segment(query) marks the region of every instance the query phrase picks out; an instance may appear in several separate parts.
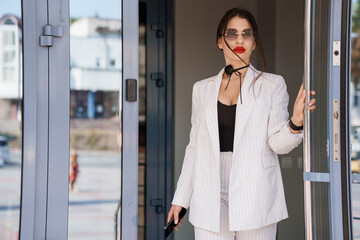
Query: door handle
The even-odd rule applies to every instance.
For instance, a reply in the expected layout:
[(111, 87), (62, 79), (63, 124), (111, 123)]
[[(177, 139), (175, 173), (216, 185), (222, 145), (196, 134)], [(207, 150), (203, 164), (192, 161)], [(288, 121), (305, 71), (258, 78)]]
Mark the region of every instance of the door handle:
[[(308, 106), (310, 95), (309, 95), (311, 72), (311, 12), (312, 0), (305, 0), (304, 27), (304, 80), (304, 88), (307, 94), (305, 102), (305, 106)], [(313, 240), (313, 222), (311, 200), (311, 181), (304, 180), (304, 200), (305, 234), (305, 240)], [(311, 172), (311, 145), (309, 137), (310, 137), (310, 109), (305, 107), (304, 124), (304, 131), (303, 154), (303, 164), (304, 174)]]

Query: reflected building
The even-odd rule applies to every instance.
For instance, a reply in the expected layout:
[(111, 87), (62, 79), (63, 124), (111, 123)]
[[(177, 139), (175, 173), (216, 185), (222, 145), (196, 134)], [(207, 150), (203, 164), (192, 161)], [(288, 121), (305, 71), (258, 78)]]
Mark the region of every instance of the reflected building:
[[(360, 50), (359, 31), (357, 32), (352, 32), (351, 37), (351, 83), (349, 86), (350, 96), (349, 101), (351, 112), (350, 110), (351, 128), (351, 141), (352, 145), (351, 160), (360, 160)], [(352, 172), (360, 172), (360, 162), (356, 161), (351, 164)]]
[[(14, 15), (9, 14), (0, 18), (0, 56), (3, 56), (0, 59), (0, 82), (1, 86), (0, 91), (0, 107), (2, 110), (0, 114), (0, 119), (5, 119), (11, 117), (11, 119), (17, 119), (19, 114), (21, 114), (20, 109), (21, 104), (20, 103), (22, 96), (22, 56), (22, 24), (21, 19)], [(11, 112), (11, 114), (7, 113)]]
[(70, 29), (70, 50), (71, 54), (70, 65), (70, 87), (71, 91), (70, 104), (70, 116), (73, 118), (108, 118), (118, 115), (119, 109), (119, 91), (114, 92), (115, 88), (117, 90), (121, 89), (121, 85), (122, 79), (118, 79), (121, 74), (121, 45), (121, 21), (115, 20), (85, 17), (77, 20), (73, 20)]
[(0, 134), (5, 134), (14, 136), (17, 141), (13, 142), (13, 146), (20, 147), (21, 145), (21, 125), (19, 125), (21, 118), (22, 85), (22, 22), (20, 18), (12, 14), (6, 14), (0, 18), (0, 87), (1, 85), (0, 92)]

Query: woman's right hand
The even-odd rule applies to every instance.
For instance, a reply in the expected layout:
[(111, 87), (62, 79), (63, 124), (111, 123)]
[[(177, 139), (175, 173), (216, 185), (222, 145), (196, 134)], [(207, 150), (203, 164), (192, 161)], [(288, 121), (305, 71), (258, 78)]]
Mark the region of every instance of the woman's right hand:
[[(170, 209), (168, 214), (168, 218), (167, 222), (169, 222), (172, 218), (173, 216), (174, 218), (175, 225), (177, 222), (178, 224), (178, 225), (182, 226), (182, 224), (179, 220), (179, 214), (182, 208), (182, 206), (172, 204), (171, 209)], [(174, 229), (178, 230), (178, 229), (177, 225)], [(183, 221), (183, 218), (180, 220)]]

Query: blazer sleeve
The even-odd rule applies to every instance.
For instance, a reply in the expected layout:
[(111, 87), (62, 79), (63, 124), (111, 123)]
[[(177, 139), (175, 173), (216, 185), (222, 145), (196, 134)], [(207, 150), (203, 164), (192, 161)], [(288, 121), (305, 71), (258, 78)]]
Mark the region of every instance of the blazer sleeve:
[(272, 93), (271, 102), (270, 113), (268, 123), (268, 143), (271, 149), (278, 154), (287, 154), (300, 144), (302, 140), (303, 136), (303, 130), (299, 133), (295, 134), (291, 133), (288, 126), (289, 118), (288, 108), (289, 98), (285, 81), (282, 75), (275, 79), (276, 83), (275, 89)]
[(188, 208), (190, 204), (190, 202), (192, 191), (192, 178), (193, 174), (194, 164), (196, 153), (196, 144), (197, 138), (196, 134), (199, 123), (198, 115), (199, 111), (199, 103), (198, 96), (199, 94), (197, 90), (197, 83), (195, 83), (193, 87), (192, 94), (192, 106), (191, 121), (190, 140), (187, 146), (185, 151), (185, 155), (181, 172), (180, 176), (177, 183), (177, 186), (172, 203), (173, 204)]

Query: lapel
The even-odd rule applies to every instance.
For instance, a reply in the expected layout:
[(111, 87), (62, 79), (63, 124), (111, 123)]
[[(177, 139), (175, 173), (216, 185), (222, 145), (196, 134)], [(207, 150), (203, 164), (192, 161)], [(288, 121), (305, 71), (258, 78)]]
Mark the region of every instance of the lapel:
[(238, 150), (238, 144), (247, 122), (249, 119), (250, 114), (254, 108), (254, 104), (255, 104), (258, 97), (259, 89), (260, 91), (262, 81), (262, 77), (256, 80), (254, 87), (254, 92), (253, 90), (252, 81), (261, 73), (251, 65), (247, 72), (245, 78), (242, 88), (242, 105), (238, 99), (236, 112), (235, 131), (234, 136), (233, 153)]
[[(249, 87), (253, 79), (261, 72), (257, 71), (251, 64), (247, 72), (241, 89), (242, 99), (242, 105), (240, 102), (240, 94), (237, 101), (236, 114), (235, 128), (234, 137), (234, 152), (237, 148), (236, 147), (240, 139), (242, 133), (246, 125), (248, 119), (256, 101), (253, 95), (257, 97), (261, 86), (262, 76), (257, 80), (254, 86), (254, 94), (251, 86), (250, 90)], [(219, 136), (218, 123), (218, 115), (217, 106), (218, 96), (224, 70), (223, 68), (218, 75), (213, 78), (209, 83), (206, 93), (205, 100), (205, 115), (206, 121), (212, 144), (212, 148), (217, 160), (221, 159), (220, 158)]]

